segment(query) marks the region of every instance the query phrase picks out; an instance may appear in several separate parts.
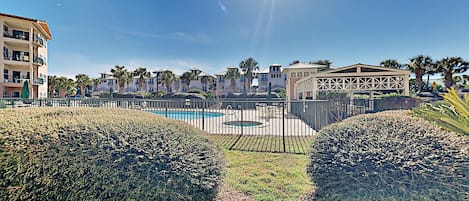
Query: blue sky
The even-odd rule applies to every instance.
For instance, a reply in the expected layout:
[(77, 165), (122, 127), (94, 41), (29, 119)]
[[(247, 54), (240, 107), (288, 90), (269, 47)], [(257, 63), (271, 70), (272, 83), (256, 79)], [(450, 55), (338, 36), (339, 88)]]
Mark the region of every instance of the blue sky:
[(132, 0), (35, 0), (7, 1), (0, 2), (0, 12), (46, 20), (50, 26), (54, 39), (48, 43), (49, 53), (49, 74), (73, 76), (79, 73), (85, 73), (97, 78), (98, 73), (108, 71), (115, 65), (124, 65), (129, 69), (144, 67), (150, 70), (163, 69), (170, 69), (180, 73), (194, 66), (210, 73), (216, 73), (228, 66), (237, 66), (241, 60), (251, 56), (257, 60), (262, 69), (273, 63), (279, 63), (285, 66), (294, 60), (307, 61), (326, 59), (333, 61), (333, 66), (343, 66), (356, 63), (377, 64), (384, 59), (392, 58), (404, 63), (411, 57), (421, 54), (431, 55), (435, 60), (448, 56), (459, 56), (469, 60), (469, 1), (461, 0), (434, 1), (430, 0), (252, 0)]

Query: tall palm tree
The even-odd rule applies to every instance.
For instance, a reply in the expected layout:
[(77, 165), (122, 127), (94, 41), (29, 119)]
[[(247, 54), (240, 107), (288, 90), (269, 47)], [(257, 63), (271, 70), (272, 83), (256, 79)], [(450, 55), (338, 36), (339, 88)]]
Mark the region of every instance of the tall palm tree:
[(125, 87), (123, 87), (128, 89), (128, 85), (133, 82), (133, 79), (134, 77), (132, 72), (126, 71), (122, 78), (123, 82)]
[(196, 79), (196, 75), (193, 73), (189, 71), (183, 73), (180, 79), (185, 82), (187, 87), (186, 88), (184, 91), (187, 91), (189, 89), (191, 80), (192, 80)]
[(140, 67), (133, 71), (132, 75), (138, 77), (139, 81), (139, 85), (138, 87), (139, 91), (142, 91), (143, 85), (143, 84), (150, 76), (150, 72), (148, 72), (146, 68), (142, 67)]
[(203, 90), (204, 92), (208, 92), (208, 88), (207, 85), (212, 82), (213, 82), (214, 78), (213, 77), (209, 75), (206, 75), (201, 77), (201, 82), (203, 86)]
[(231, 81), (231, 92), (234, 93), (236, 86), (236, 79), (240, 78), (241, 75), (238, 69), (239, 68), (228, 68), (227, 73), (226, 71), (225, 77), (226, 79), (230, 79)]
[(249, 92), (251, 87), (251, 86), (253, 78), (254, 78), (253, 73), (253, 71), (258, 70), (259, 70), (258, 62), (256, 61), (251, 57), (249, 57), (249, 58), (240, 62), (239, 66), (241, 70), (245, 73), (244, 75), (246, 76), (244, 80), (244, 93), (246, 93), (246, 84)]
[(85, 98), (85, 87), (86, 87), (93, 84), (93, 81), (88, 75), (84, 74), (79, 74), (75, 76), (76, 80), (75, 82), (78, 87), (80, 87), (81, 97), (84, 98)]
[(164, 70), (166, 71), (161, 72), (160, 76), (161, 81), (165, 86), (167, 90), (167, 92), (170, 92), (171, 90), (171, 86), (174, 81), (176, 81), (176, 76), (173, 72), (169, 70)]
[(432, 68), (433, 62), (431, 57), (422, 55), (417, 56), (409, 59), (409, 63), (406, 65), (409, 70), (415, 74), (416, 78), (416, 87), (418, 91), (421, 91), (423, 87), (423, 80), (422, 78), (425, 73), (431, 68)]
[(127, 70), (126, 71), (125, 66), (120, 66), (116, 65), (113, 69), (111, 69), (112, 76), (117, 79), (118, 84), (119, 88), (119, 92), (122, 92), (124, 88), (127, 81), (128, 75), (129, 74)]
[(72, 95), (75, 88), (75, 84), (74, 80), (64, 77), (58, 77), (56, 78), (57, 82), (56, 88), (58, 89), (59, 93), (59, 97), (64, 98), (68, 95)]
[(315, 64), (322, 65), (326, 66), (324, 68), (320, 68), (317, 70), (322, 71), (324, 71), (330, 69), (331, 65), (333, 62), (330, 61), (326, 59), (324, 60), (319, 60), (312, 62), (308, 62), (311, 64)]
[(398, 60), (392, 59), (387, 59), (383, 61), (381, 61), (380, 65), (384, 67), (398, 69), (400, 69), (404, 66), (397, 61)]
[(443, 74), (444, 78), (445, 87), (448, 88), (452, 87), (454, 83), (453, 78), (453, 74), (459, 73), (463, 73), (469, 69), (469, 62), (465, 61), (460, 57), (446, 57), (436, 62), (436, 66), (437, 72), (441, 72)]
[(294, 60), (288, 65), (292, 65), (300, 63), (300, 61), (298, 60)]
[(57, 76), (48, 76), (48, 85), (49, 93), (49, 97), (54, 97), (55, 92), (57, 85), (58, 81), (57, 80)]

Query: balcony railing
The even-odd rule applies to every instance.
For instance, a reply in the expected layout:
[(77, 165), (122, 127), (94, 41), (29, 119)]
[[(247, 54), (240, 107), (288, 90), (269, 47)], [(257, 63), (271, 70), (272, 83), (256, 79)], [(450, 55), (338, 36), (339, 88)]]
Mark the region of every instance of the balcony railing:
[(40, 65), (46, 65), (46, 61), (45, 60), (43, 57), (39, 56), (40, 57), (36, 57), (34, 60), (34, 63)]
[(38, 35), (34, 35), (33, 42), (41, 46), (45, 47), (46, 45), (46, 41), (42, 36)]
[(5, 84), (6, 83), (16, 83), (20, 84), (26, 81), (29, 81), (29, 78), (25, 77), (24, 78), (20, 78), (6, 79), (3, 80)]
[(8, 32), (4, 31), (3, 34), (4, 38), (5, 37), (11, 38), (24, 40), (28, 41), (29, 39), (29, 32), (23, 32), (19, 31), (14, 34), (12, 34)]
[(40, 78), (33, 80), (33, 85), (43, 85), (44, 83), (44, 79)]
[(19, 61), (25, 62), (29, 62), (30, 61), (29, 56), (22, 54), (14, 54), (14, 55), (10, 53), (11, 54), (4, 53), (4, 60)]

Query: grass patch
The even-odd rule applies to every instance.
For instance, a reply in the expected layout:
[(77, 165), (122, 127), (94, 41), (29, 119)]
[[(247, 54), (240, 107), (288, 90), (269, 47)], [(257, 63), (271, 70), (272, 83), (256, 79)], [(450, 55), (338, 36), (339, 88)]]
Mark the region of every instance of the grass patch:
[[(285, 137), (285, 148), (283, 142), (283, 138), (280, 136), (264, 136), (246, 135), (239, 138), (239, 135), (216, 135), (210, 134), (206, 136), (211, 139), (220, 146), (226, 149), (232, 148), (233, 150), (247, 151), (262, 152), (275, 152), (282, 153), (284, 152), (289, 153), (306, 154), (311, 144), (314, 137), (312, 136), (304, 137), (300, 136), (296, 137)], [(236, 141), (236, 144), (232, 147), (232, 146)]]
[(249, 152), (240, 151), (224, 150), (227, 161), (226, 173), (226, 182), (237, 190), (246, 194), (252, 197), (256, 200), (261, 200), (265, 201), (272, 200), (296, 200), (306, 193), (311, 191), (313, 187), (309, 177), (306, 173), (306, 168), (308, 161), (307, 155), (294, 154), (274, 153)]

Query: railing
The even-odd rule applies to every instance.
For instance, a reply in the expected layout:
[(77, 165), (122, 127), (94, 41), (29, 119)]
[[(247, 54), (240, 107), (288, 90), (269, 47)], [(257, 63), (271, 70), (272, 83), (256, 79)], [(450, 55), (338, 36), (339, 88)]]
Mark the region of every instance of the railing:
[(45, 59), (42, 57), (35, 57), (34, 59), (34, 63), (40, 65), (46, 65)]
[(44, 83), (44, 79), (40, 78), (33, 80), (33, 84), (36, 85), (43, 85)]
[(44, 46), (42, 47), (46, 46), (45, 40), (46, 41), (43, 37), (36, 34), (37, 35), (34, 35), (33, 41), (41, 46)]
[(5, 32), (4, 30), (3, 35), (5, 37), (11, 38), (24, 40), (28, 41), (29, 39), (30, 38), (26, 35), (29, 35), (29, 33), (29, 32), (22, 32), (20, 32), (24, 34), (19, 34), (13, 35), (15, 34), (10, 34), (9, 32)]
[(3, 82), (6, 83), (23, 83), (25, 81), (29, 81), (29, 78), (13, 78), (12, 80), (8, 79), (4, 79)]
[(5, 54), (4, 52), (4, 60), (19, 61), (25, 62), (29, 62), (29, 56), (24, 55), (20, 54), (16, 54), (14, 55), (11, 53)]

